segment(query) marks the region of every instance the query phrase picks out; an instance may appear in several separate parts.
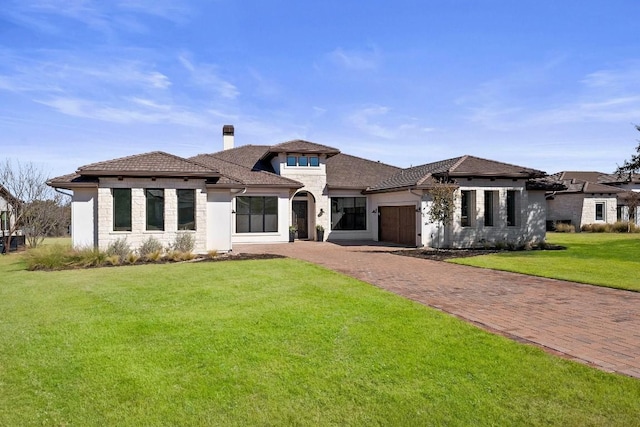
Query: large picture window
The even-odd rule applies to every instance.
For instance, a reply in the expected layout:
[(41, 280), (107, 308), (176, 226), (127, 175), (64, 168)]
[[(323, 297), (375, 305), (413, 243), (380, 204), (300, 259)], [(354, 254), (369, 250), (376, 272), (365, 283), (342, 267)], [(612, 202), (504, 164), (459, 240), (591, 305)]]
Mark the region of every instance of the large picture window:
[(112, 189), (113, 203), (113, 227), (114, 231), (132, 231), (131, 189)]
[(243, 233), (278, 232), (278, 198), (274, 196), (240, 196), (236, 198), (236, 233)]
[(195, 217), (195, 190), (191, 189), (177, 189), (178, 211), (178, 230), (196, 230)]
[(164, 189), (145, 189), (146, 207), (146, 230), (153, 231), (164, 231)]
[(331, 218), (332, 230), (366, 230), (367, 225), (366, 220), (366, 197), (333, 197), (331, 200)]

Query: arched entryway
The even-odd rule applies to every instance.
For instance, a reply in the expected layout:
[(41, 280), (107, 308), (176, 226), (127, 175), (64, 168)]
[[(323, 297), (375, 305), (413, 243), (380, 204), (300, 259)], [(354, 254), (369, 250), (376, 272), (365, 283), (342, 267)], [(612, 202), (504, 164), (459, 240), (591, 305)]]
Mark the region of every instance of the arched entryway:
[(313, 195), (306, 191), (302, 191), (295, 194), (292, 200), (292, 224), (297, 227), (297, 239), (308, 239), (313, 238), (313, 234), (311, 231), (315, 226), (313, 213), (315, 212), (315, 199)]

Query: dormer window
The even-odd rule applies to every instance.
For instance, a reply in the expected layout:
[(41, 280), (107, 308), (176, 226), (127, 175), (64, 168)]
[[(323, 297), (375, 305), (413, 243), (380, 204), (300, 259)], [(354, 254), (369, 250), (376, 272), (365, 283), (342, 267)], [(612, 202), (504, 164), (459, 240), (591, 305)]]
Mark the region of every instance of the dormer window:
[(287, 155), (287, 166), (292, 167), (317, 167), (320, 165), (319, 156), (297, 155)]

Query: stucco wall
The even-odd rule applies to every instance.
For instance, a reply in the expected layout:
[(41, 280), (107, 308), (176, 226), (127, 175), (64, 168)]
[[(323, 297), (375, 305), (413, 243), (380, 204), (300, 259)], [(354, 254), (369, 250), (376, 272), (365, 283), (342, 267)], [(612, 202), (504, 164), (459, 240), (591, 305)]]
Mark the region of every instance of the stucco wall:
[(79, 188), (74, 190), (71, 206), (71, 229), (72, 245), (77, 248), (88, 247), (96, 247), (98, 243), (97, 229), (96, 225), (97, 221), (97, 214), (98, 188)]

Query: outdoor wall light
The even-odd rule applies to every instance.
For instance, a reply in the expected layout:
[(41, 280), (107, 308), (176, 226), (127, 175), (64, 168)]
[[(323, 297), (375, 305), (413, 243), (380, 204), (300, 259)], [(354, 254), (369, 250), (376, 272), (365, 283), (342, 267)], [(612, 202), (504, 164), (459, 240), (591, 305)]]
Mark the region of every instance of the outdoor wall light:
[(318, 217), (322, 217), (320, 216), (324, 215), (324, 211), (323, 208), (321, 208), (318, 214)]
[(377, 213), (377, 209), (373, 209), (372, 214), (376, 214)]

